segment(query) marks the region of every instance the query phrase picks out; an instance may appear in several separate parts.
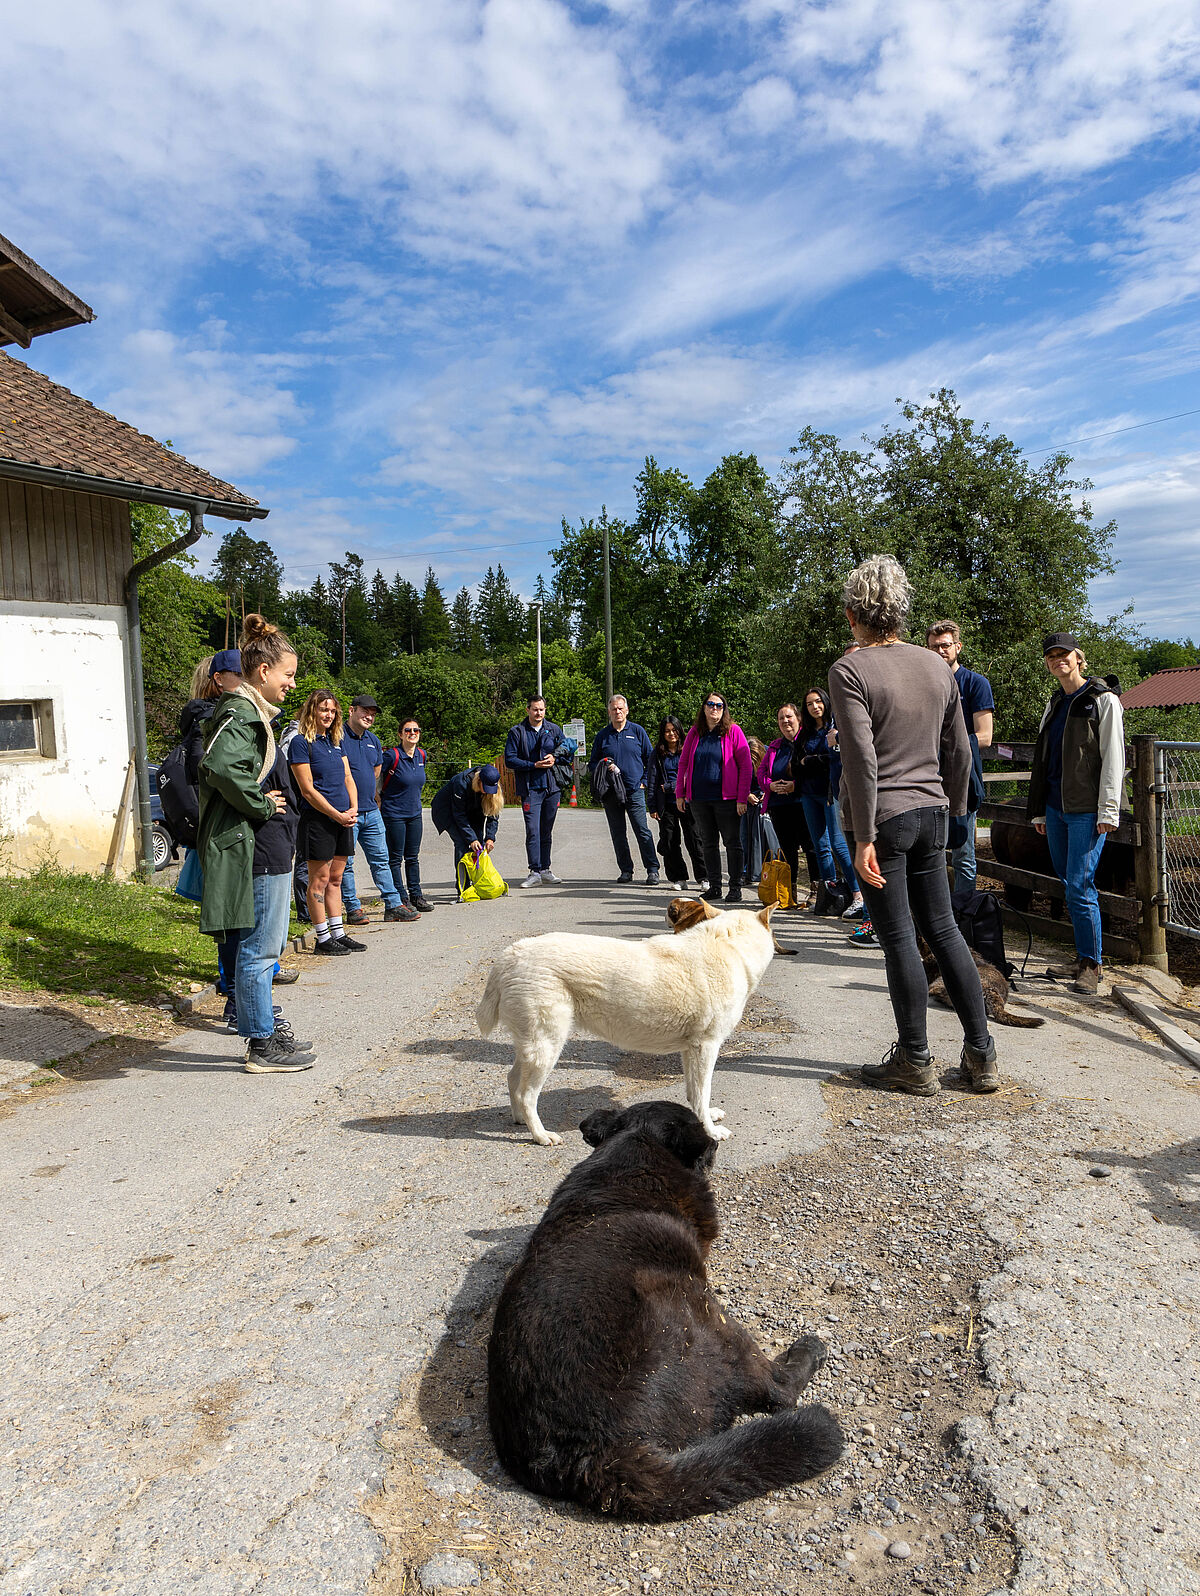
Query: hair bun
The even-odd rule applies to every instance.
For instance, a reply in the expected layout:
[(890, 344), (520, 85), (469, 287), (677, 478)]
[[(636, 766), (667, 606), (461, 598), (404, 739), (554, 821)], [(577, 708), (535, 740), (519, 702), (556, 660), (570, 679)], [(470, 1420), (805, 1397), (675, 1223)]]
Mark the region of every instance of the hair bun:
[(261, 614), (251, 613), (244, 617), (240, 645), (243, 649), (252, 642), (261, 640), (277, 632), (278, 628), (267, 622)]

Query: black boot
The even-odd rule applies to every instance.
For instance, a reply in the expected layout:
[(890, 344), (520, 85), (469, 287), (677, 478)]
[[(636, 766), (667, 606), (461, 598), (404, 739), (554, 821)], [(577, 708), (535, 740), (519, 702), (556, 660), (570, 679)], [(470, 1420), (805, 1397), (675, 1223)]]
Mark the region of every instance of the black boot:
[(902, 1091), (911, 1095), (928, 1096), (937, 1094), (940, 1089), (929, 1049), (906, 1049), (897, 1041), (877, 1065), (865, 1065), (861, 1071), (861, 1077), (865, 1083), (885, 1089)]

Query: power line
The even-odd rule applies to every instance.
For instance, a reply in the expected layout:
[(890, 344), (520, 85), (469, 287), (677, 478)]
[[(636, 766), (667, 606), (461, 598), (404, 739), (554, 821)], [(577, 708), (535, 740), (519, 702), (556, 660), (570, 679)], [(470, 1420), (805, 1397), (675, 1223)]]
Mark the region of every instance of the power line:
[(1200, 414), (1200, 408), (1183, 412), (1103, 433), (1067, 441), (1062, 444), (1040, 449), (1022, 451), (1029, 455), (1053, 452), (1079, 444), (1102, 439), (1170, 421)]

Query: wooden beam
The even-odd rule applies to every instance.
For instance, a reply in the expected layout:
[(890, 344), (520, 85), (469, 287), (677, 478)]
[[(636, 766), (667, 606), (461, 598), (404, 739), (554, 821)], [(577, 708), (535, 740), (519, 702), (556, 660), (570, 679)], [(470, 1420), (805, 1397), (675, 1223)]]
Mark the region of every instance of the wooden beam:
[(114, 873), (123, 852), (132, 810), (136, 771), (135, 754), (131, 752), (128, 764), (108, 855), (103, 873), (110, 876)]
[(24, 349), (29, 349), (32, 339), (32, 335), (27, 327), (19, 322), (0, 306), (0, 334), (4, 335), (0, 342), (14, 342)]
[(1132, 988), (1113, 985), (1113, 996), (1132, 1014), (1156, 1033), (1192, 1065), (1200, 1067), (1200, 1043), (1180, 1027), (1171, 1022), (1161, 1009)]
[[(1059, 878), (1029, 871), (1006, 863), (980, 858), (978, 862), (979, 874), (994, 877), (1004, 882), (1038, 892), (1061, 901), (1065, 901), (1065, 887)], [(1135, 897), (1098, 890), (1097, 895), (1101, 909), (1122, 919), (1137, 919), (1141, 906), (1140, 900)]]
[[(1026, 804), (1025, 799), (994, 801), (986, 800), (980, 804), (977, 814), (980, 821), (994, 822), (999, 821), (1019, 826), (1030, 824), (1025, 820)], [(1140, 845), (1140, 833), (1138, 824), (1124, 811), (1120, 823), (1116, 831), (1108, 835), (1111, 842), (1126, 843), (1136, 848)]]
[[(1060, 920), (1036, 914), (1019, 912), (1002, 905), (1005, 924), (1021, 932), (1031, 931), (1057, 941), (1074, 943), (1074, 932), (1069, 918), (1065, 916)], [(1139, 944), (1135, 939), (1105, 932), (1103, 934), (1103, 949), (1106, 957), (1111, 956), (1130, 963), (1138, 963), (1140, 955)]]

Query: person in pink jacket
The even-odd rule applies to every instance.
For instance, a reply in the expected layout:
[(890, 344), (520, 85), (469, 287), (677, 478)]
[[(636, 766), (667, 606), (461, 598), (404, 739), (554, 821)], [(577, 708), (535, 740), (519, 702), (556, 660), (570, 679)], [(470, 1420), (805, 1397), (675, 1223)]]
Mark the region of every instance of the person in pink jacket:
[(713, 689), (706, 696), (683, 745), (677, 773), (676, 804), (681, 811), (690, 803), (704, 856), (710, 886), (704, 897), (711, 902), (722, 899), (721, 841), (726, 845), (730, 887), (724, 899), (726, 903), (742, 902), (743, 856), (740, 835), (740, 817), (746, 813), (751, 789), (752, 760), (746, 737), (731, 716), (724, 695)]

